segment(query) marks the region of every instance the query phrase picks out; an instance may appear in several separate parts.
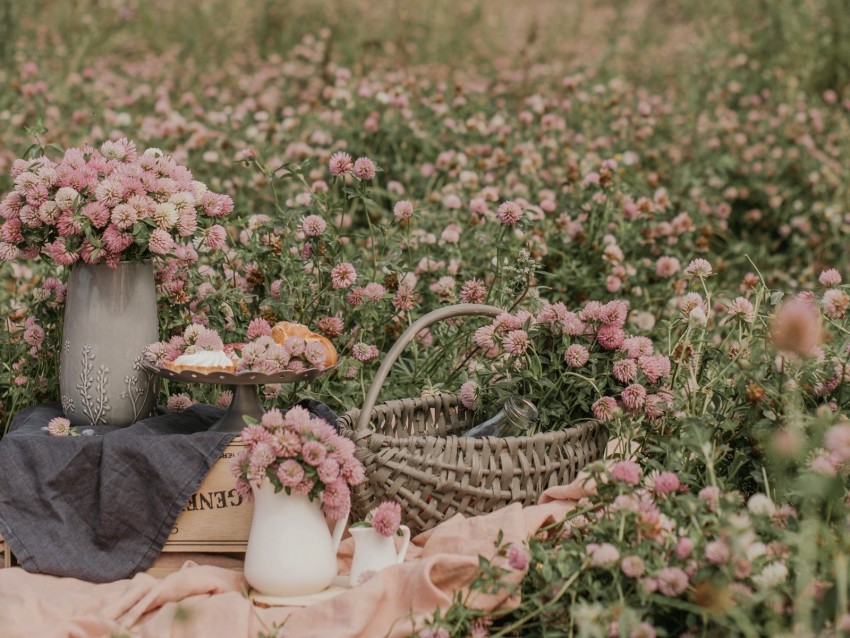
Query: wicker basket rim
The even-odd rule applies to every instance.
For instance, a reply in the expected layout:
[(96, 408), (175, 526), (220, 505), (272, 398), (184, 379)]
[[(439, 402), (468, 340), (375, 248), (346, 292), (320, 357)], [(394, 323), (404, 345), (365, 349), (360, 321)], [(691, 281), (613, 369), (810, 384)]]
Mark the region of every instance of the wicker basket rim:
[[(567, 439), (585, 432), (595, 430), (603, 426), (598, 422), (588, 422), (561, 430), (542, 432), (520, 437), (492, 437), (472, 438), (455, 435), (437, 436), (432, 435), (399, 437), (382, 434), (371, 430), (369, 431), (368, 438), (378, 443), (389, 441), (395, 442), (400, 446), (412, 442), (427, 444), (436, 441), (464, 440), (467, 447), (471, 445), (473, 449), (482, 448), (487, 444), (487, 439), (496, 438), (508, 442), (514, 442), (518, 446), (524, 446), (530, 444), (559, 444)], [(368, 437), (357, 437), (357, 440), (363, 440)]]
[[(600, 428), (604, 425), (598, 421), (590, 419), (584, 422), (576, 423), (567, 428), (534, 433), (530, 435), (515, 437), (497, 437), (501, 439), (516, 441), (519, 446), (533, 442), (558, 443), (567, 438), (571, 438), (586, 431)], [(473, 448), (483, 447), (489, 437), (479, 438), (472, 438), (455, 435), (440, 436), (424, 435), (402, 437), (385, 435), (371, 428), (367, 428), (363, 431), (354, 431), (354, 438), (357, 442), (367, 438), (380, 442), (385, 440), (398, 442), (399, 444), (420, 441), (424, 443), (440, 440), (465, 439), (467, 447), (470, 443)], [(405, 399), (391, 399), (374, 406), (370, 419), (379, 411), (386, 412), (396, 406), (404, 406), (412, 401), (414, 409), (427, 408), (433, 408), (442, 405), (452, 407), (459, 401), (458, 395), (450, 393), (440, 393), (430, 396)], [(354, 427), (361, 412), (361, 408), (353, 408), (343, 414), (340, 420), (347, 419)], [(353, 431), (353, 427), (349, 427), (349, 431)]]

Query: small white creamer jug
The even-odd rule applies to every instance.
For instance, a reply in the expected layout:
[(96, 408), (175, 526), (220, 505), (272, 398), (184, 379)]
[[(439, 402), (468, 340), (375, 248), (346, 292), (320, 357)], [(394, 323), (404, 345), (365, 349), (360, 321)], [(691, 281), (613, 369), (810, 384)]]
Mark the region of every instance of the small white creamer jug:
[(411, 533), (409, 527), (402, 525), (398, 528), (402, 533), (402, 544), (397, 552), (394, 541), (395, 535), (388, 537), (380, 535), (372, 527), (351, 527), (349, 530), (355, 541), (354, 553), (351, 566), (350, 583), (352, 587), (361, 583), (364, 576), (369, 576), (371, 572), (376, 572), (388, 566), (402, 563), (408, 549)]

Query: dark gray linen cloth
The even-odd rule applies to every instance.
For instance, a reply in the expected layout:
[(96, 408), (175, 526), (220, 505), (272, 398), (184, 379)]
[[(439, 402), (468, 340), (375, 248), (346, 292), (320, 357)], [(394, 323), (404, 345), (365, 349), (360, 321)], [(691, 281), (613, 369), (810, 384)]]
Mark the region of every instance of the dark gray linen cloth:
[(21, 566), (27, 571), (76, 578), (93, 582), (109, 582), (131, 576), (150, 567), (159, 554), (173, 526), (175, 519), (235, 434), (207, 431), (223, 413), (222, 409), (200, 403), (180, 413), (158, 415), (124, 428), (93, 426), (94, 434), (71, 437), (51, 437), (42, 428), (54, 417), (63, 415), (59, 404), (48, 404), (26, 409), (14, 418), (8, 434), (0, 440), (0, 531)]

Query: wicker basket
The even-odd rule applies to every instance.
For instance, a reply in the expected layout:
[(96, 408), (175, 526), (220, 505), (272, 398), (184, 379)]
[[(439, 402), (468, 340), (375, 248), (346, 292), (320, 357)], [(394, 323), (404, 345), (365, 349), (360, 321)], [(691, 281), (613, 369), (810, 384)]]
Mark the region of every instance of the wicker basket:
[(395, 499), (400, 503), (406, 524), (415, 532), (421, 532), (458, 513), (469, 516), (490, 512), (514, 502), (531, 505), (547, 487), (569, 483), (585, 465), (604, 456), (608, 434), (606, 428), (597, 422), (588, 422), (565, 430), (546, 432), (524, 437), (472, 438), (456, 436), (474, 425), (473, 413), (462, 405), (456, 396), (447, 394), (413, 399), (391, 400), (376, 406), (377, 396), (392, 366), (404, 348), (424, 328), (442, 319), (465, 315), (495, 316), (504, 311), (494, 306), (461, 304), (445, 307), (424, 315), (405, 331), (384, 359), (368, 392), (362, 410), (351, 410), (339, 419), (341, 432), (355, 442), (357, 456), (366, 468), (367, 481), (354, 488), (352, 499), (352, 520), (360, 520), (383, 499)]

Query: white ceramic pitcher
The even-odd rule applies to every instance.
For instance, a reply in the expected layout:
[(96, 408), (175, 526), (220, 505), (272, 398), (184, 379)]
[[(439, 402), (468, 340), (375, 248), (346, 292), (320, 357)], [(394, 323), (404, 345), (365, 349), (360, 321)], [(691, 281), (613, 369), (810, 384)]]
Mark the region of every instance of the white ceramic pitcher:
[(399, 528), (402, 533), (402, 544), (397, 552), (393, 536), (388, 537), (378, 534), (372, 527), (353, 527), (349, 530), (355, 542), (354, 553), (351, 568), (350, 581), (351, 586), (357, 586), (361, 581), (362, 576), (368, 572), (376, 572), (388, 566), (402, 563), (408, 549), (411, 534), (408, 526), (402, 524)]
[(306, 495), (287, 495), (285, 491), (275, 493), (273, 485), (266, 478), (259, 488), (254, 487), (254, 511), (244, 565), (244, 577), (253, 589), (263, 595), (279, 597), (292, 597), (312, 594), (326, 589), (338, 573), (336, 554), (348, 517), (337, 521), (332, 536), (318, 502), (311, 502)]

